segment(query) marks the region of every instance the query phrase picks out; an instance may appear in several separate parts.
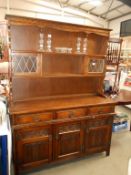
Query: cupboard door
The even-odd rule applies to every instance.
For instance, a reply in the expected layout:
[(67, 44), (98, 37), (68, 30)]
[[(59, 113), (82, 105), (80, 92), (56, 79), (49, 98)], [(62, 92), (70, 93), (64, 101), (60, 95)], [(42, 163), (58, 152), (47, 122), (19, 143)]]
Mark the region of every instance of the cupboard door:
[(90, 119), (86, 124), (85, 135), (85, 152), (88, 154), (97, 152), (106, 151), (106, 154), (109, 155), (111, 139), (112, 127), (112, 116), (103, 116), (101, 117), (97, 119), (97, 118)]
[(26, 129), (24, 128), (16, 130), (18, 131), (14, 131), (15, 133), (15, 157), (16, 155), (15, 159), (18, 161), (15, 163), (20, 165), (18, 167), (21, 169), (25, 168), (34, 167), (51, 161), (52, 159), (52, 142), (51, 127), (49, 126), (42, 126), (38, 127), (33, 127)]
[(59, 160), (60, 159), (64, 159), (74, 157), (78, 157), (80, 156), (82, 152), (83, 138), (83, 134), (81, 122), (71, 122), (69, 123), (65, 123), (56, 125), (55, 128), (55, 136), (54, 147), (55, 159)]

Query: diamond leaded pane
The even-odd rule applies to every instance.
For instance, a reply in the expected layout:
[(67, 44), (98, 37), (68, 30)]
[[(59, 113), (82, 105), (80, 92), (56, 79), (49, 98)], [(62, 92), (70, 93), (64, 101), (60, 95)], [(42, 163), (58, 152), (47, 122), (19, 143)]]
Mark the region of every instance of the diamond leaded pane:
[(28, 73), (32, 72), (32, 73), (37, 71), (37, 61), (36, 56), (32, 56), (18, 55), (13, 55), (12, 58), (13, 62), (12, 60), (12, 68), (14, 73)]
[(97, 73), (95, 72), (99, 73), (102, 73), (104, 69), (104, 60), (102, 59), (90, 59), (88, 67), (88, 72), (94, 73), (92, 72)]

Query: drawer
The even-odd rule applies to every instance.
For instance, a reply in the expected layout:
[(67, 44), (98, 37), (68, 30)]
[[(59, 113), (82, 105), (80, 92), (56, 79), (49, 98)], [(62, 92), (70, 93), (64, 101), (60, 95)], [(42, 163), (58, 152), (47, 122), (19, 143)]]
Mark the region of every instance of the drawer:
[(95, 107), (91, 107), (88, 109), (88, 113), (89, 115), (93, 114), (97, 115), (98, 114), (111, 113), (115, 112), (114, 111), (114, 106), (99, 106)]
[(96, 116), (98, 117), (94, 116), (90, 119), (88, 121), (88, 127), (90, 128), (94, 127), (98, 127), (106, 125), (112, 125), (113, 119), (113, 115), (107, 116), (109, 115), (105, 116), (107, 115), (104, 115), (100, 116)]
[(87, 113), (87, 109), (83, 108), (78, 108), (80, 109), (75, 109), (69, 110), (59, 111), (55, 114), (57, 114), (57, 119), (70, 118), (81, 117), (86, 115)]
[(39, 122), (52, 120), (53, 116), (53, 114), (51, 113), (39, 113), (37, 114), (30, 114), (18, 115), (14, 117), (14, 124), (16, 125), (21, 124), (34, 123)]

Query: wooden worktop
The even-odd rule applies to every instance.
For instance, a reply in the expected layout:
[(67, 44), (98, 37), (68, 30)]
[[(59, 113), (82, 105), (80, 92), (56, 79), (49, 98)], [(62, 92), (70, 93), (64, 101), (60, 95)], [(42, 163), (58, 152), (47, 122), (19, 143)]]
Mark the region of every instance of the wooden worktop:
[(9, 109), (10, 109), (10, 114), (18, 114), (34, 112), (57, 110), (62, 109), (84, 107), (94, 106), (109, 105), (116, 105), (116, 101), (112, 100), (111, 98), (107, 98), (99, 96), (90, 96), (84, 95), (82, 96), (75, 96), (71, 98), (67, 97), (63, 98), (58, 98), (57, 96), (57, 99), (53, 98), (54, 99), (41, 99), (32, 101), (20, 102), (12, 103)]
[(118, 96), (112, 99), (109, 97), (104, 97), (93, 95), (94, 96), (83, 95), (79, 96), (75, 96), (71, 98), (70, 97), (60, 98), (57, 97), (57, 100), (56, 98), (48, 99), (39, 99), (30, 101), (18, 102), (12, 103), (9, 108), (10, 114), (21, 114), (33, 112), (33, 113), (35, 112), (50, 111), (62, 109), (84, 107), (96, 106), (107, 105), (124, 105), (131, 104), (131, 92), (126, 90), (121, 90)]

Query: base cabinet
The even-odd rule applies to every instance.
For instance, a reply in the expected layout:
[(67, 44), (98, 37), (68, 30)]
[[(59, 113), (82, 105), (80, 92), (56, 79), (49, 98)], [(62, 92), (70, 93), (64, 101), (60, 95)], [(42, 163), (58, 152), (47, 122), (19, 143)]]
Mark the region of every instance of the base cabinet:
[(31, 123), (19, 125), (15, 128), (14, 126), (14, 149), (15, 171), (17, 175), (19, 172), (52, 162), (63, 160), (67, 160), (78, 157), (98, 152), (106, 151), (106, 155), (109, 155), (110, 149), (111, 138), (112, 128), (113, 114), (99, 114), (101, 115), (96, 115), (81, 117), (81, 116), (76, 119), (74, 115), (72, 118), (60, 119), (56, 120), (46, 121)]

